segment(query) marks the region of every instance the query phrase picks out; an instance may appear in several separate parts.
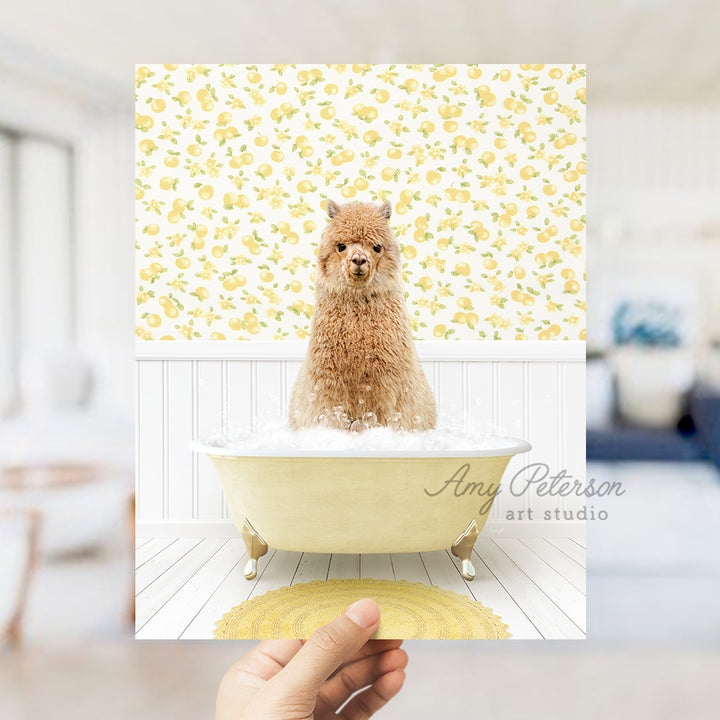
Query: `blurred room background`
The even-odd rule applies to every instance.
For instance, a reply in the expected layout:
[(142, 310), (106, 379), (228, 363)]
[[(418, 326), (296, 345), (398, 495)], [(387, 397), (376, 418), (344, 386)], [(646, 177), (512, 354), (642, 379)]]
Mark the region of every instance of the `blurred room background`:
[[(43, 714), (117, 717), (190, 718), (208, 710), (221, 670), (250, 644), (150, 644), (131, 641), (133, 410), (133, 64), (172, 61), (298, 62), (360, 60), (367, 62), (492, 62), (534, 60), (588, 64), (589, 237), (588, 250), (588, 477), (622, 479), (627, 494), (605, 504), (610, 518), (588, 526), (589, 642), (583, 645), (413, 643), (406, 689), (386, 717), (428, 717), (465, 708), (460, 688), (479, 671), (510, 703), (490, 700), (491, 717), (538, 715), (594, 717), (619, 708), (636, 718), (660, 717), (669, 706), (697, 718), (720, 697), (706, 673), (720, 651), (720, 523), (720, 282), (720, 131), (720, 5), (710, 0), (610, 0), (604, 3), (447, 0), (440, 10), (430, 3), (312, 0), (299, 7), (286, 1), (263, 5), (129, 0), (122, 4), (39, 1), (0, 8), (0, 546), (0, 716), (37, 717)], [(604, 699), (595, 694), (595, 716), (585, 710), (601, 674)], [(565, 703), (546, 689), (562, 675)], [(443, 682), (438, 668), (452, 668), (453, 678)], [(90, 689), (74, 704), (84, 676)], [(427, 694), (436, 679), (446, 690)], [(194, 679), (196, 691), (177, 694)], [(512, 693), (519, 681), (529, 692)]]

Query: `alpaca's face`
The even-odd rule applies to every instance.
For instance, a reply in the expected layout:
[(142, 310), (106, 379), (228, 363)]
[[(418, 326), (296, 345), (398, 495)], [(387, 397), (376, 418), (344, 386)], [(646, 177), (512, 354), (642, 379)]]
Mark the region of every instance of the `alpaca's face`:
[(339, 207), (329, 200), (328, 207), (331, 219), (323, 234), (318, 253), (318, 279), (330, 289), (341, 290), (345, 289), (370, 290), (397, 285), (401, 276), (401, 264), (398, 244), (388, 224), (389, 205), (379, 207), (368, 204), (354, 203)]

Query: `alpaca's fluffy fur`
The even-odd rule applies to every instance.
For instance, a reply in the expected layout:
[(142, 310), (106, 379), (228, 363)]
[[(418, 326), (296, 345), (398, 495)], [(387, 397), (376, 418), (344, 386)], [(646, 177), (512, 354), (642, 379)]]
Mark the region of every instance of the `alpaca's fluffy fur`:
[(375, 413), (380, 425), (386, 425), (393, 413), (399, 413), (401, 425), (407, 429), (432, 429), (437, 421), (435, 401), (417, 357), (404, 297), (399, 245), (388, 223), (391, 211), (389, 202), (380, 207), (366, 203), (352, 203), (339, 206), (328, 199), (327, 207), (330, 218), (319, 245), (316, 279), (316, 299), (308, 351), (293, 391), (289, 411), (290, 426), (295, 429), (312, 426), (323, 409), (341, 405), (353, 421), (369, 411)]

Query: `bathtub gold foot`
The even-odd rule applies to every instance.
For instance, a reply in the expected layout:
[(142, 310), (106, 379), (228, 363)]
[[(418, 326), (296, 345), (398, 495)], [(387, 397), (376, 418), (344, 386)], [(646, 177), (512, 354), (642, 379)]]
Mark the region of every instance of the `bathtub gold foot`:
[(255, 578), (257, 574), (257, 563), (258, 559), (268, 552), (268, 546), (251, 525), (247, 519), (244, 519), (240, 531), (248, 552), (249, 559), (244, 568), (244, 574), (247, 580), (251, 580)]
[(473, 519), (466, 529), (453, 544), (451, 548), (451, 553), (461, 560), (461, 573), (464, 579), (471, 581), (475, 576), (475, 570), (471, 561), (471, 557), (474, 544), (479, 534), (479, 530), (476, 521)]

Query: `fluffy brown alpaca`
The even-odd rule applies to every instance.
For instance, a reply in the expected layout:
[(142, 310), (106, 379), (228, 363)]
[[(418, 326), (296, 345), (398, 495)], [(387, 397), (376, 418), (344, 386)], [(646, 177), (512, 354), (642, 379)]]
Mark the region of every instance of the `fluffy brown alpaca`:
[[(423, 430), (435, 427), (436, 419), (435, 401), (417, 356), (405, 303), (398, 243), (388, 223), (391, 212), (390, 202), (379, 207), (368, 203), (351, 203), (339, 206), (329, 199), (326, 206), (330, 220), (322, 236), (318, 253), (315, 305), (308, 350), (293, 391), (289, 411), (289, 422), (292, 429), (311, 427), (324, 410), (340, 406), (353, 422), (369, 412), (376, 414), (378, 425), (400, 426), (409, 430)], [(339, 426), (347, 428), (347, 420)]]

